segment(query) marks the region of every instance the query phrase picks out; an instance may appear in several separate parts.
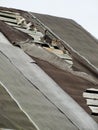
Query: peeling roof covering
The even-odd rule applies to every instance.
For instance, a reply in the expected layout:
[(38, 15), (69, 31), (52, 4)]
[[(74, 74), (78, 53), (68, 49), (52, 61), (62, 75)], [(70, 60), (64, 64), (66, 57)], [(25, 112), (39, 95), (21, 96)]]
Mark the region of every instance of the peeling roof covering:
[[(0, 100), (3, 104), (0, 107), (0, 119), (2, 119), (0, 122), (0, 127), (4, 128), (18, 129), (41, 130), (45, 130), (50, 129), (57, 130), (61, 129), (62, 130), (68, 129), (69, 130), (98, 130), (98, 116), (91, 113), (96, 113), (96, 110), (94, 106), (91, 106), (92, 100), (89, 101), (87, 95), (83, 97), (83, 92), (93, 89), (96, 90), (98, 89), (98, 84), (97, 61), (96, 57), (98, 53), (97, 49), (98, 47), (97, 45), (98, 41), (96, 40), (78, 24), (71, 20), (44, 15), (27, 12), (19, 10), (4, 8), (0, 7), (0, 93)], [(96, 48), (93, 57), (89, 50), (93, 50), (95, 46)], [(83, 50), (82, 45), (85, 41), (85, 47)], [(96, 100), (92, 103), (96, 104)], [(86, 97), (87, 99), (87, 104), (86, 101)]]
[[(78, 54), (79, 54), (80, 57), (87, 61), (84, 62), (82, 59), (82, 62), (86, 63), (86, 65), (93, 69), (93, 72), (95, 69), (95, 73), (97, 73), (98, 75), (98, 60), (95, 58), (98, 57), (98, 41), (85, 30), (79, 25), (76, 22), (72, 21), (74, 20), (61, 18), (45, 15), (33, 13), (31, 14), (33, 15), (37, 18), (50, 29), (59, 37), (64, 41), (65, 47), (69, 48), (70, 49), (72, 48), (74, 53), (75, 53)], [(75, 54), (74, 54), (75, 58), (79, 55), (77, 55), (75, 56)], [(79, 61), (79, 56), (78, 59)], [(93, 52), (93, 56), (92, 54)], [(90, 66), (89, 64), (90, 62)]]

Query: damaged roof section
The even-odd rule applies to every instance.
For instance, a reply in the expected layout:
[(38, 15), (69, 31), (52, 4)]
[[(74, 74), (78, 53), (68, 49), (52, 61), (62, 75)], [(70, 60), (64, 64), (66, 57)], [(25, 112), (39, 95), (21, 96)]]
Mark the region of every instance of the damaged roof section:
[[(38, 76), (40, 72), (42, 74), (41, 78), (45, 77), (46, 79), (45, 81), (49, 82), (53, 85), (52, 80), (50, 79), (47, 81), (47, 76), (45, 76), (45, 74), (33, 61), (32, 63), (32, 58), (30, 61), (30, 57), (26, 56), (25, 57), (25, 53), (20, 49), (13, 46), (6, 40), (5, 39), (5, 43), (0, 43), (0, 68), (0, 72), (1, 80), (3, 84), (1, 85), (0, 90), (5, 89), (4, 93), (3, 94), (5, 95), (5, 92), (13, 96), (11, 97), (14, 101), (12, 102), (16, 103), (15, 102), (19, 104), (20, 105), (22, 109), (21, 110), (15, 109), (12, 107), (13, 103), (8, 107), (8, 104), (6, 100), (8, 99), (9, 99), (9, 97), (4, 99), (3, 103), (5, 103), (5, 101), (7, 106), (5, 110), (4, 108), (5, 112), (4, 116), (5, 116), (12, 122), (16, 123), (16, 127), (14, 123), (14, 128), (10, 123), (10, 128), (22, 129), (37, 130), (35, 129), (46, 130), (48, 126), (48, 128), (53, 129), (59, 130), (60, 129), (64, 130), (65, 128), (67, 129), (78, 130), (78, 128), (71, 122), (69, 120), (59, 109), (57, 106), (48, 99), (47, 94), (45, 97), (41, 89), (39, 92), (38, 86), (43, 87), (45, 87), (44, 89), (46, 92), (48, 88), (46, 87), (47, 85), (42, 83), (44, 82), (39, 79), (39, 81), (38, 79)], [(21, 120), (18, 120), (18, 115), (19, 111), (22, 111), (24, 114), (24, 116), (29, 117), (30, 121), (28, 120), (26, 123), (25, 122), (26, 120), (26, 118), (22, 116), (21, 119)], [(10, 114), (11, 109), (13, 109), (14, 116), (13, 114)], [(31, 122), (32, 124), (32, 126), (28, 123)], [(2, 112), (2, 108), (1, 106), (0, 109)], [(5, 125), (5, 122), (2, 123)], [(23, 126), (24, 122), (26, 126), (25, 125)], [(33, 80), (33, 82), (30, 81)], [(38, 82), (36, 82), (37, 80), (38, 80)], [(0, 98), (1, 100), (3, 99), (1, 98)], [(16, 119), (16, 121), (13, 120)], [(18, 121), (20, 121), (19, 124)], [(29, 77), (30, 79), (27, 78)], [(13, 52), (13, 56), (12, 54)], [(11, 85), (10, 83), (11, 81)], [(10, 106), (10, 110), (9, 108)], [(51, 89), (48, 92), (50, 91)]]
[[(10, 40), (12, 44), (13, 43), (22, 41), (26, 41), (27, 39), (31, 39), (32, 41), (32, 37), (31, 37), (25, 33), (19, 31), (13, 28), (1, 21), (0, 22), (0, 30), (9, 40), (9, 42)], [(9, 36), (9, 34), (10, 34), (10, 35)]]
[[(13, 26), (18, 26), (19, 25), (18, 21), (19, 23), (19, 20), (24, 19), (19, 15), (21, 14), (13, 12), (7, 11), (2, 11), (1, 9), (0, 16), (0, 21), (1, 19), (0, 24), (0, 28), (1, 32), (3, 32), (6, 37), (13, 43), (22, 41), (26, 41), (28, 38), (29, 40), (34, 39), (25, 33), (21, 33), (21, 31), (16, 30), (18, 29), (13, 28)], [(23, 28), (25, 26), (24, 24)], [(9, 36), (10, 33), (10, 38)], [(21, 22), (23, 22), (22, 20)], [(10, 25), (12, 26), (9, 26)]]
[[(66, 130), (64, 129), (81, 130), (88, 130), (92, 129), (97, 130), (98, 126), (98, 116), (92, 115), (91, 114), (96, 112), (95, 106), (90, 105), (93, 102), (97, 107), (97, 103), (94, 99), (94, 102), (89, 99), (87, 95), (87, 91), (90, 91), (90, 88), (95, 88), (97, 91), (98, 85), (98, 79), (96, 78), (97, 72), (93, 71), (92, 66), (86, 62), (83, 57), (81, 58), (80, 54), (78, 55), (74, 52), (76, 51), (82, 54), (87, 51), (86, 57), (89, 53), (90, 54), (89, 59), (92, 54), (86, 49), (90, 49), (93, 39), (94, 41), (94, 46), (96, 41), (87, 33), (81, 29), (79, 25), (73, 24), (70, 20), (66, 19), (49, 16), (37, 14), (32, 13), (14, 9), (0, 8), (0, 43), (0, 58), (0, 63), (1, 79), (4, 84), (7, 88), (20, 104), (24, 110), (30, 117), (34, 124), (33, 124), (36, 128), (41, 130), (52, 129), (58, 129)], [(75, 36), (74, 40), (74, 31), (75, 33), (79, 30), (78, 38), (81, 39), (80, 34), (84, 33), (82, 39), (85, 39), (82, 41), (88, 41), (86, 47), (83, 52), (83, 50), (81, 42)], [(91, 38), (90, 45), (90, 47), (88, 47), (88, 43)], [(83, 97), (83, 92), (86, 93), (86, 96)], [(26, 129), (32, 129), (30, 126)], [(72, 45), (72, 40), (75, 45)], [(64, 34), (66, 38), (64, 40)], [(88, 103), (86, 105), (86, 99)], [(85, 92), (86, 88), (88, 90)], [(8, 115), (9, 120), (10, 116)], [(15, 88), (12, 86), (16, 86)], [(4, 34), (6, 37), (5, 39)], [(18, 46), (19, 48), (15, 47)], [(5, 81), (4, 76), (6, 79)], [(12, 45), (9, 44), (12, 43)], [(12, 123), (12, 117), (11, 120)]]
[(98, 116), (98, 89), (93, 88), (90, 88), (86, 89), (86, 90), (83, 94), (83, 96), (86, 100), (87, 104), (91, 110), (93, 115), (94, 115)]
[[(98, 75), (98, 60), (95, 58), (98, 57), (98, 40), (97, 40), (93, 37), (79, 25), (75, 22), (73, 20), (61, 18), (45, 15), (33, 13), (31, 14), (37, 17), (35, 18), (37, 18), (44, 24), (52, 31), (62, 40), (65, 47), (66, 48), (69, 50), (75, 59), (86, 67), (94, 72), (94, 73)], [(81, 68), (80, 69), (81, 71)]]
[[(46, 130), (47, 127), (51, 129), (63, 129), (61, 130), (69, 129), (76, 130), (80, 129), (81, 130), (86, 128), (86, 130), (90, 130), (90, 128), (94, 128), (96, 130), (97, 126), (96, 122), (91, 118), (89, 116), (69, 95), (65, 92), (40, 68), (33, 62), (29, 61), (30, 57), (26, 56), (26, 58), (21, 58), (21, 56), (25, 56), (25, 53), (19, 48), (17, 48), (13, 46), (8, 42), (6, 43), (1, 43), (0, 46), (1, 53), (0, 58), (1, 56), (0, 61), (1, 65), (0, 68), (1, 80), (3, 84), (3, 86), (7, 91), (9, 93), (14, 97), (13, 99), (18, 102), (26, 114), (32, 122), (33, 125), (38, 129), (42, 130)], [(12, 118), (10, 119), (10, 116), (7, 116), (11, 121), (12, 123)], [(91, 122), (89, 126), (86, 122)], [(34, 129), (28, 126), (27, 128), (30, 129)], [(14, 52), (14, 54), (13, 55), (10, 53)], [(86, 121), (84, 121), (84, 116), (85, 118)], [(59, 97), (58, 93), (59, 94), (61, 95)], [(9, 114), (9, 111), (5, 112), (7, 113), (8, 112)]]
[[(9, 30), (11, 31), (9, 32), (13, 32), (14, 29), (14, 32), (14, 33), (11, 33), (13, 35), (11, 37), (11, 35), (9, 37), (7, 36), (11, 42), (15, 45), (22, 47), (22, 49), (27, 50), (28, 48), (23, 44), (26, 43), (31, 43), (27, 45), (28, 46), (30, 46), (31, 47), (31, 48), (31, 49), (27, 51), (26, 51), (29, 55), (33, 55), (33, 56), (35, 55), (31, 54), (31, 50), (33, 54), (33, 51), (34, 53), (33, 49), (34, 44), (40, 47), (40, 45), (43, 49), (44, 53), (46, 49), (47, 55), (49, 52), (49, 56), (52, 52), (53, 53), (54, 59), (61, 59), (58, 61), (66, 62), (64, 63), (68, 64), (63, 66), (68, 66), (69, 69), (72, 65), (73, 64), (72, 59), (69, 55), (67, 49), (66, 51), (62, 45), (59, 40), (58, 40), (51, 34), (47, 34), (45, 29), (44, 31), (44, 28), (42, 28), (45, 34), (44, 34), (37, 29), (39, 28), (36, 28), (37, 21), (35, 24), (35, 26), (31, 24), (32, 22), (27, 23), (27, 20), (22, 16), (18, 13), (16, 13), (14, 19), (15, 17), (16, 23), (17, 24), (15, 24), (10, 23), (10, 25), (8, 20), (7, 22), (7, 18), (8, 18), (9, 20), (9, 14), (6, 14), (9, 12), (4, 11), (0, 11), (2, 12), (0, 16), (1, 20), (6, 22), (6, 24), (7, 24), (9, 25), (5, 25), (8, 30)], [(16, 34), (17, 32), (17, 36), (18, 37), (19, 34), (20, 38), (15, 38), (19, 40), (18, 41), (16, 40), (16, 42), (14, 37), (13, 36), (14, 34), (16, 35), (15, 32)], [(1, 30), (6, 36), (7, 34), (7, 30), (6, 32), (5, 28), (3, 32), (2, 29), (3, 31), (2, 27)], [(4, 16), (4, 19), (6, 15), (6, 19), (2, 20)], [(2, 24), (4, 24), (2, 21), (1, 24), (2, 26), (5, 26), (3, 25)], [(12, 17), (10, 17), (10, 21), (12, 20)], [(60, 67), (60, 62), (57, 66), (59, 65)], [(41, 57), (39, 53), (40, 59)], [(23, 42), (25, 43), (22, 42), (20, 41), (25, 41)], [(21, 33), (22, 31), (23, 33), (23, 34)], [(32, 48), (31, 45), (32, 43), (33, 45), (32, 44)], [(40, 53), (42, 50), (40, 52), (40, 50), (39, 48)], [(29, 23), (29, 27), (28, 25)], [(31, 38), (32, 36), (32, 40)], [(47, 59), (46, 57), (45, 59)], [(10, 27), (11, 26), (13, 27)], [(28, 39), (25, 39), (26, 38)]]

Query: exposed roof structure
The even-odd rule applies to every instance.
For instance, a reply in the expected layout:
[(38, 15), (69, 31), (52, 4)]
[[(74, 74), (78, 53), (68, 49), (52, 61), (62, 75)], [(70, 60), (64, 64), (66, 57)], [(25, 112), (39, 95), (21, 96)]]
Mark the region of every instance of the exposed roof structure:
[(38, 14), (30, 12), (8, 8), (0, 7), (0, 128), (8, 129), (49, 130), (98, 130), (98, 59), (97, 61), (98, 53), (98, 41), (79, 25), (71, 19), (67, 19), (55, 17), (47, 15)]

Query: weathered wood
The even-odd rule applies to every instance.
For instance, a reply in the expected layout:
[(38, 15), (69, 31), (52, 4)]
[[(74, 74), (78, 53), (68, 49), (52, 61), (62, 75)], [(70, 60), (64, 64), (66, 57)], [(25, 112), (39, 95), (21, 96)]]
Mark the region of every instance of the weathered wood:
[(0, 12), (0, 16), (4, 17), (2, 16), (7, 17), (14, 19), (12, 18), (16, 19), (16, 15), (14, 14), (8, 14)]
[(20, 14), (15, 12), (4, 10), (0, 10), (0, 12), (8, 14), (17, 15), (18, 15)]
[(98, 99), (98, 94), (96, 94), (84, 92), (83, 95), (83, 97), (90, 99)]
[(98, 114), (98, 107), (90, 106), (89, 107), (92, 111), (92, 113), (94, 113)]
[(87, 105), (98, 106), (98, 100), (90, 99), (86, 99), (87, 103)]
[(16, 19), (12, 19), (3, 17), (0, 16), (0, 20), (7, 22), (16, 23), (17, 25), (17, 20)]

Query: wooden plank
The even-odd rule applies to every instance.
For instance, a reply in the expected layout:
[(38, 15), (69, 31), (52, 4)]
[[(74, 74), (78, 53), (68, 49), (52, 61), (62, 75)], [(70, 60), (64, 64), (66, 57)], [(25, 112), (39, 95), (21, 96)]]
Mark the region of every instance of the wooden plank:
[(19, 15), (21, 14), (14, 12), (10, 11), (0, 10), (0, 12), (8, 14)]
[(98, 107), (90, 106), (89, 107), (92, 111), (92, 113), (98, 114)]
[(98, 89), (93, 88), (89, 88), (86, 90), (93, 91), (98, 91)]
[(8, 14), (0, 12), (0, 16), (8, 17), (16, 19), (16, 15), (14, 14), (15, 15), (11, 14)]
[(84, 92), (83, 95), (83, 97), (90, 99), (98, 99), (98, 94), (96, 94)]
[(0, 16), (0, 20), (8, 22), (15, 23), (17, 24), (17, 20), (8, 18), (5, 18)]
[(34, 42), (40, 42), (41, 44), (41, 37), (43, 37), (43, 34), (42, 33), (37, 31), (33, 31), (25, 29), (25, 27), (23, 28), (19, 27), (21, 28), (17, 27), (14, 27), (17, 29), (28, 34), (32, 37), (34, 38)]
[(98, 100), (88, 99), (86, 99), (87, 103), (87, 105), (98, 106)]
[(7, 24), (14, 27), (21, 28), (21, 26), (15, 23), (5, 22)]

